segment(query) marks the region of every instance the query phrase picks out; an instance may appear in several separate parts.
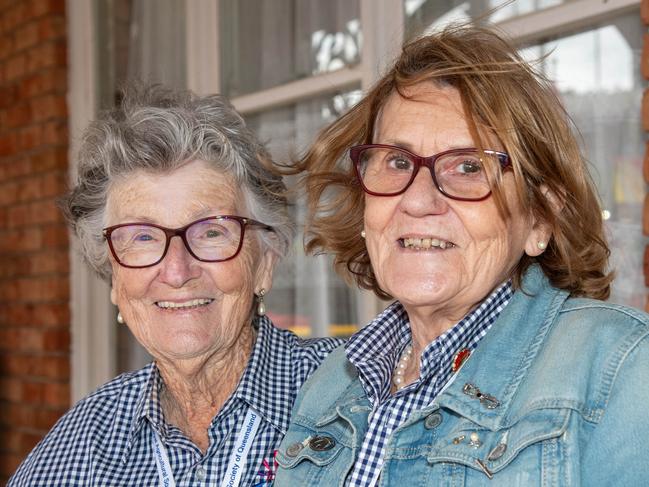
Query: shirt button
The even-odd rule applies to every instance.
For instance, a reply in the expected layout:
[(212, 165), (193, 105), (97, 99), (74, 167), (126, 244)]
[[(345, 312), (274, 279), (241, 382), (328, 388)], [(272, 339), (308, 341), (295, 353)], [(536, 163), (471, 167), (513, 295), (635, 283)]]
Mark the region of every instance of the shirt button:
[(438, 412), (436, 412), (429, 415), (425, 418), (424, 425), (426, 429), (433, 429), (439, 426), (442, 422), (442, 415)]
[(200, 481), (204, 481), (206, 479), (207, 475), (207, 474), (204, 468), (200, 466), (198, 467), (197, 468), (195, 474), (197, 479)]

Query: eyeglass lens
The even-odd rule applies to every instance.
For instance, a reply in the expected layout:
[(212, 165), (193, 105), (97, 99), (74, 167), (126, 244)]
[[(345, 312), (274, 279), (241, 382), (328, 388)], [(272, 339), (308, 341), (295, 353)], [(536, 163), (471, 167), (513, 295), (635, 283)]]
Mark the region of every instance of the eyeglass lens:
[[(185, 236), (190, 249), (198, 258), (210, 261), (226, 260), (234, 256), (238, 250), (242, 232), (241, 225), (237, 220), (225, 219), (207, 219), (195, 223), (186, 229)], [(130, 266), (145, 266), (154, 264), (162, 258), (165, 250), (167, 237), (164, 231), (156, 227), (144, 224), (134, 224), (116, 228), (110, 235), (112, 245), (117, 257), (122, 264)]]
[[(490, 193), (490, 181), (493, 177), (493, 173), (499, 166), (498, 155), (484, 152), (467, 151), (465, 152), (453, 152), (439, 157), (434, 164), (435, 179), (440, 190), (452, 197), (472, 199), (482, 199)], [(401, 193), (411, 182), (417, 169), (417, 164), (412, 155), (397, 148), (374, 147), (364, 149), (360, 154), (358, 160), (359, 170), (363, 184), (370, 192), (386, 195)]]

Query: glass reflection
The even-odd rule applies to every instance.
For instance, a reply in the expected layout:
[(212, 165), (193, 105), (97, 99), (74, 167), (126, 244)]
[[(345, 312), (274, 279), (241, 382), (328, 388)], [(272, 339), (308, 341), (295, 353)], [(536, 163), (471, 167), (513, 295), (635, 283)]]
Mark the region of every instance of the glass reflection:
[(405, 30), (407, 38), (426, 33), (437, 27), (450, 22), (474, 19), (488, 20), (493, 23), (552, 7), (563, 3), (567, 3), (575, 0), (519, 0), (512, 2), (508, 0), (470, 0), (466, 1), (456, 0), (404, 0), (404, 9), (406, 21)]
[(246, 0), (222, 0), (219, 7), (221, 23), (219, 27), (221, 47), (222, 92), (228, 96), (233, 97), (272, 87), (301, 78), (332, 71), (359, 63), (361, 54), (361, 31), (358, 0), (274, 0), (270, 1)]

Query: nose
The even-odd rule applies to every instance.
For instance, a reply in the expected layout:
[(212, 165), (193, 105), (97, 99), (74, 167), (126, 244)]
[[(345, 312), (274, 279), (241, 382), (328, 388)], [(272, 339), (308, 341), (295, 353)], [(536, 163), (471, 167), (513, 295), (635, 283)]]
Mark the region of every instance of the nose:
[(197, 260), (190, 255), (181, 238), (177, 236), (171, 238), (167, 252), (160, 264), (161, 268), (159, 276), (160, 280), (172, 287), (177, 288), (181, 287), (191, 280), (198, 277), (200, 273), (200, 267)]
[(439, 190), (436, 185), (428, 168), (422, 167), (418, 172), (408, 189), (401, 195), (400, 206), (403, 211), (413, 216), (423, 216), (431, 214), (441, 214), (448, 210), (448, 200)]

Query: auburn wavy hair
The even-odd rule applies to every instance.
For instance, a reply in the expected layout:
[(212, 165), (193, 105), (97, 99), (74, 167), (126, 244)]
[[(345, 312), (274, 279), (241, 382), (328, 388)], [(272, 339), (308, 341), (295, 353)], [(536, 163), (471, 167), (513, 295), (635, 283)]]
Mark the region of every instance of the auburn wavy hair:
[[(364, 194), (355, 176), (348, 150), (352, 145), (371, 143), (376, 122), (387, 99), (394, 91), (405, 97), (406, 88), (425, 82), (454, 87), (460, 93), (466, 118), (477, 146), (483, 147), (481, 134), (490, 133), (496, 135), (511, 159), (519, 198), (523, 209), (551, 227), (552, 237), (544, 253), (534, 258), (523, 255), (512, 276), (515, 287), (519, 289), (523, 273), (533, 263), (537, 262), (554, 286), (568, 291), (571, 295), (604, 299), (608, 297), (613, 274), (608, 269), (609, 250), (604, 232), (600, 203), (573, 129), (572, 123), (555, 92), (552, 83), (519, 55), (511, 43), (491, 28), (462, 25), (455, 25), (405, 44), (397, 60), (361, 100), (343, 116), (320, 132), (312, 146), (295, 165), (296, 171), (302, 172), (308, 200), (308, 213), (305, 232), (305, 243), (308, 253), (333, 253), (335, 268), (346, 280), (373, 291), (381, 298), (391, 298), (379, 286), (360, 232), (363, 227)], [(500, 182), (494, 181), (493, 197), (504, 219), (510, 217)]]

